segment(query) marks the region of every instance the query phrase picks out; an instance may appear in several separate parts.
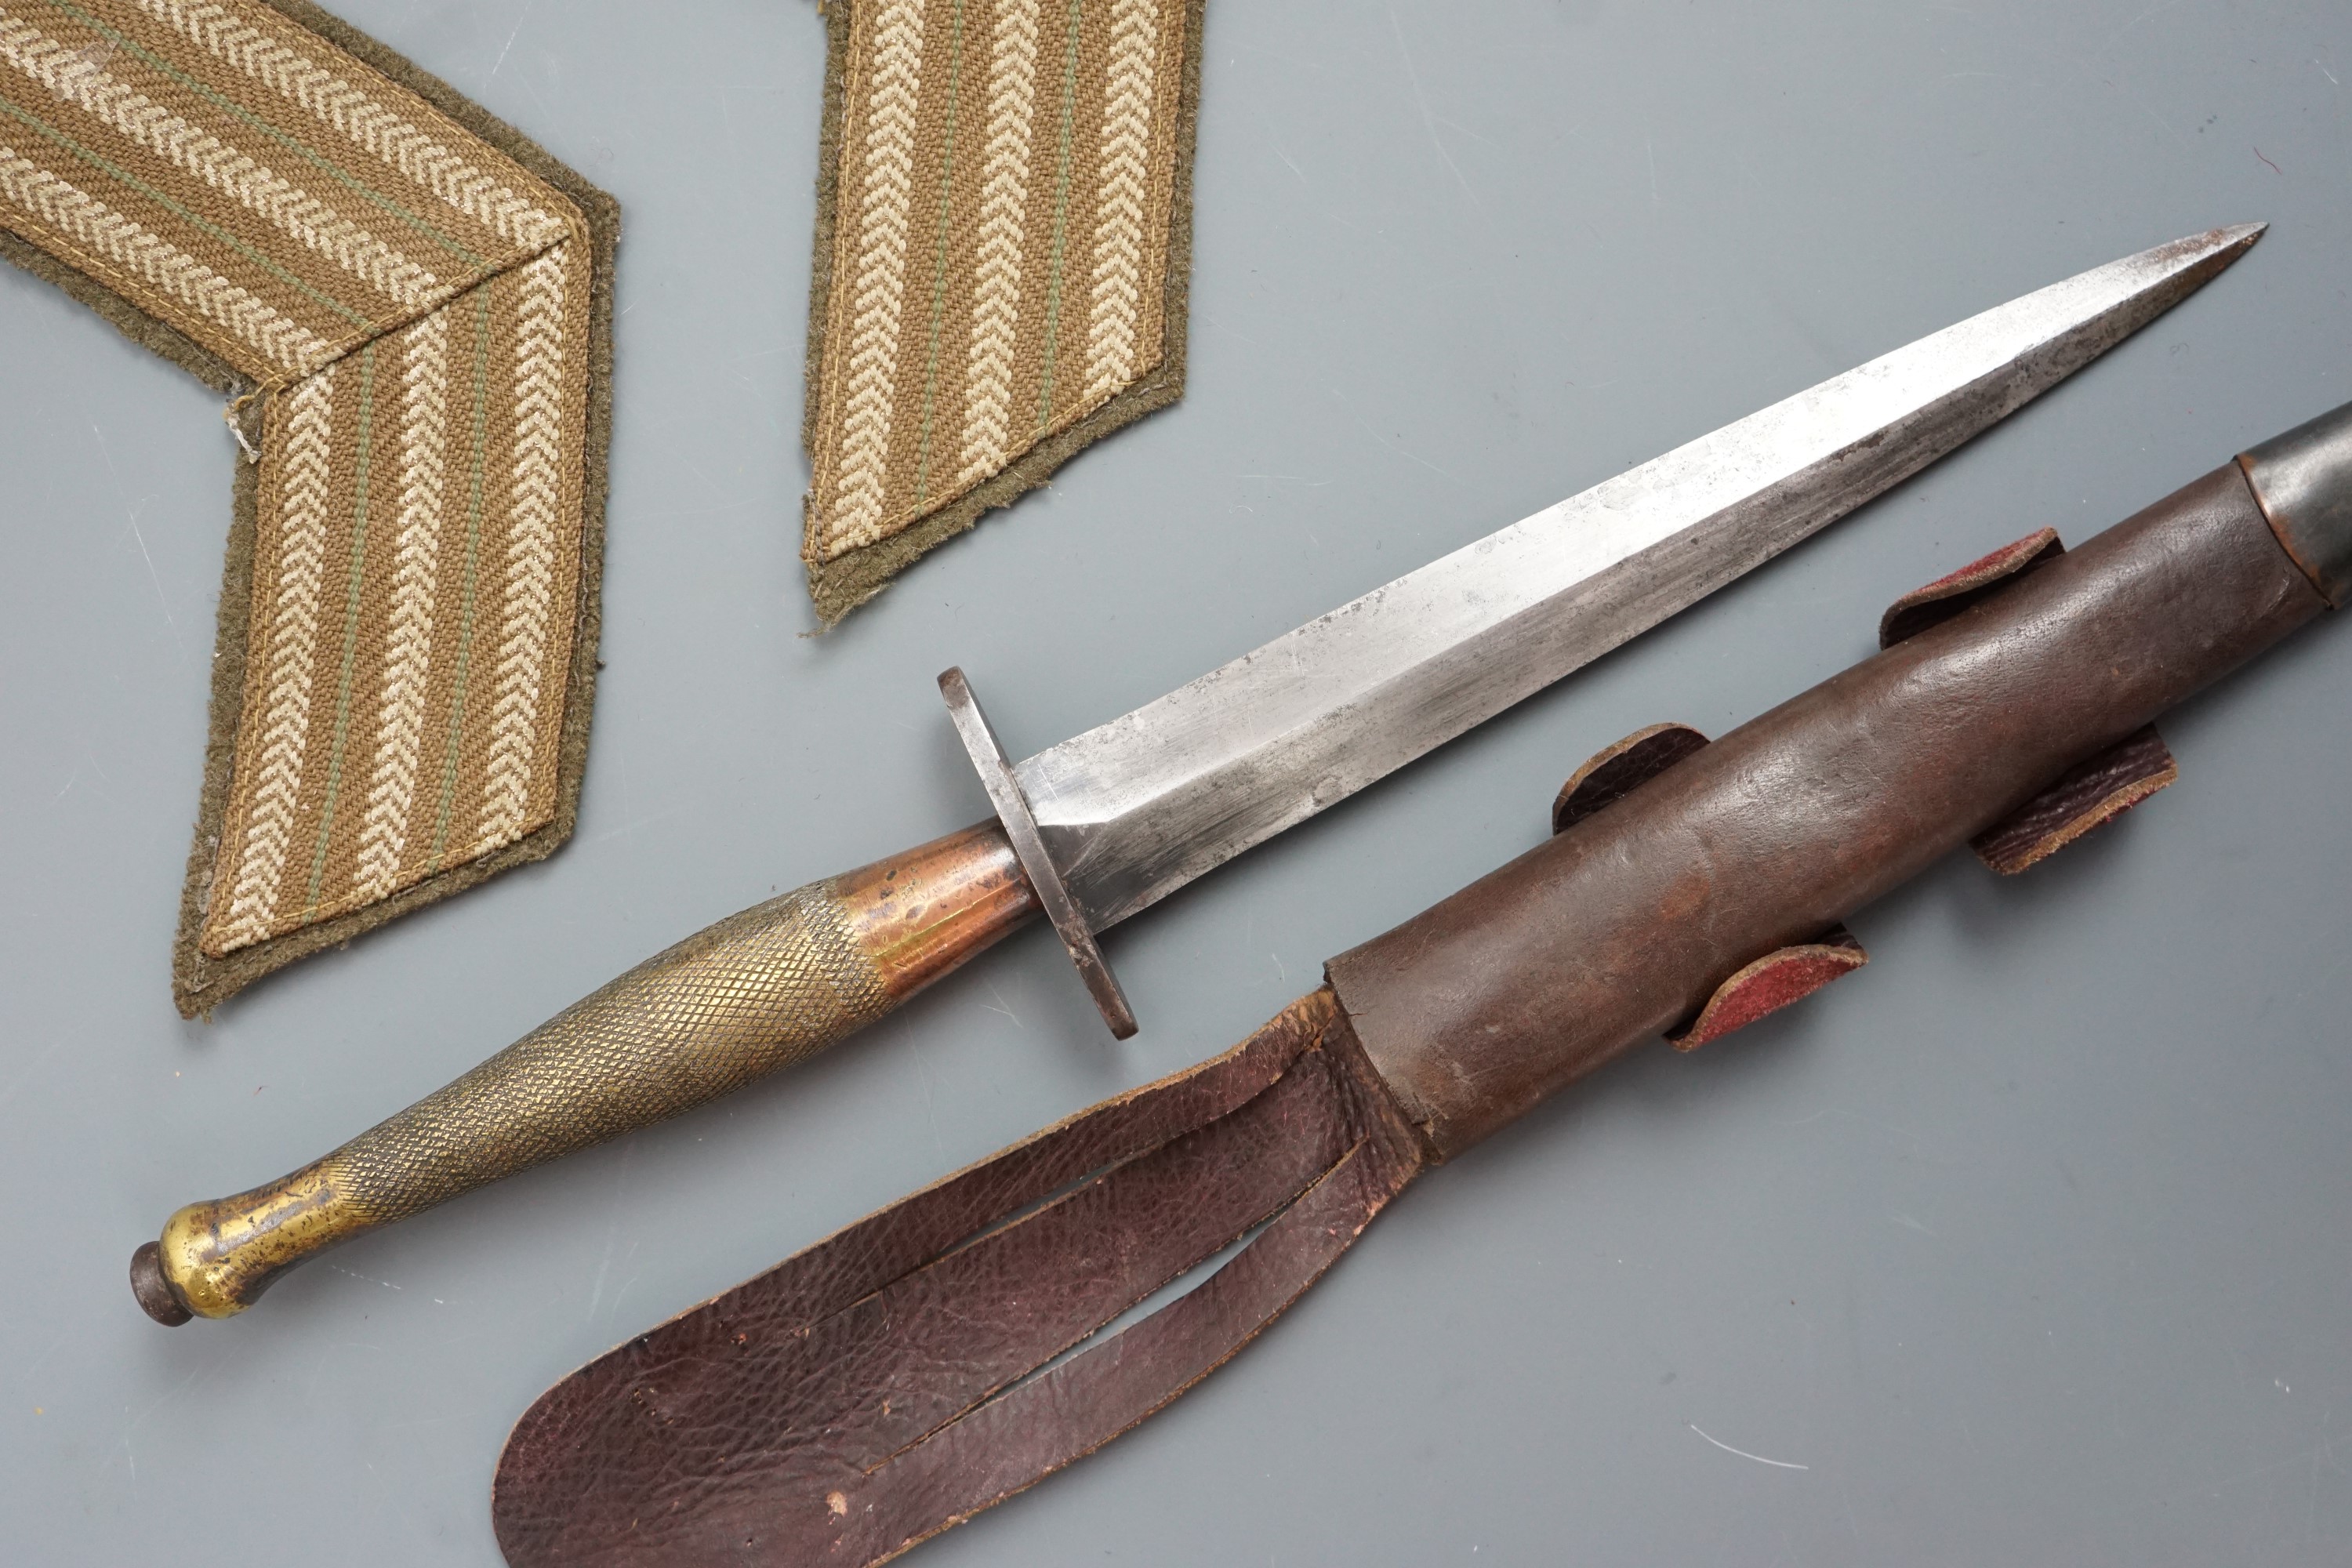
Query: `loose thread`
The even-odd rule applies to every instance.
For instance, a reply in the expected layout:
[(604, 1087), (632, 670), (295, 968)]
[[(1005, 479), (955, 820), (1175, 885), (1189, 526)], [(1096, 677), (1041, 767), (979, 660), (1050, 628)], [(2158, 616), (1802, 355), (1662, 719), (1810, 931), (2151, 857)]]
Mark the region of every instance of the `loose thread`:
[(224, 422), (228, 427), (248, 463), (258, 465), (262, 454), (247, 436), (242, 426), (242, 412), (246, 405), (257, 395), (256, 392), (247, 394), (231, 401), (223, 408), (221, 416)]

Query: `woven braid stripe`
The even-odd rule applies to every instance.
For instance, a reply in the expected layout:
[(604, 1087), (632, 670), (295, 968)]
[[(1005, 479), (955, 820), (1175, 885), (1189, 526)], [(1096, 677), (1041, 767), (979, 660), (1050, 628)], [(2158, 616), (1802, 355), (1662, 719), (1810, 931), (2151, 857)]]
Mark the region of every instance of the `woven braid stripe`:
[[(1171, 363), (1170, 298), (1180, 298), (1198, 9), (1185, 0), (854, 0), (838, 55), (838, 117), (829, 127), (828, 200), (813, 328), (811, 459), (803, 549), (822, 612), (840, 613), (841, 563), (953, 509), (1007, 469), (1074, 431)], [(1051, 453), (1045, 470), (1117, 421)]]
[(165, 330), (142, 334), (203, 374), (228, 373), (260, 455), (251, 493), (249, 592), (224, 597), (222, 659), (243, 678), (215, 699), (215, 757), (176, 973), (183, 1007), (206, 1007), (278, 961), (219, 963), (383, 905), (520, 842), (563, 815), (565, 745), (587, 563), (598, 237), (575, 199), (482, 133), (496, 123), (298, 0), (0, 0), (0, 226), (96, 289), (83, 294), (129, 329), (115, 303)]

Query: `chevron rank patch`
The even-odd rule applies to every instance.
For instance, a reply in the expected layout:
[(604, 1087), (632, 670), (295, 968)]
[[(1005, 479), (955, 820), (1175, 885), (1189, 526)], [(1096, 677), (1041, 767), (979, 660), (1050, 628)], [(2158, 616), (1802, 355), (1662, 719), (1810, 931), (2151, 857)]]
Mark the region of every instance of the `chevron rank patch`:
[(828, 16), (831, 40), (811, 314), (805, 442), (813, 462), (803, 551), (815, 607), (828, 624), (879, 590), (909, 562), (1036, 485), (1088, 443), (1181, 395), (1192, 153), (1199, 70), (1201, 0), (835, 0)]
[(610, 199), (437, 81), (300, 0), (0, 0), (0, 251), (95, 307), (124, 331), (233, 395), (231, 421), (253, 461), (240, 466), (221, 605), (209, 755), (174, 957), (174, 997), (192, 1016), (281, 964), (554, 848), (571, 834), (590, 718), (603, 512), (610, 265), (618, 212)]

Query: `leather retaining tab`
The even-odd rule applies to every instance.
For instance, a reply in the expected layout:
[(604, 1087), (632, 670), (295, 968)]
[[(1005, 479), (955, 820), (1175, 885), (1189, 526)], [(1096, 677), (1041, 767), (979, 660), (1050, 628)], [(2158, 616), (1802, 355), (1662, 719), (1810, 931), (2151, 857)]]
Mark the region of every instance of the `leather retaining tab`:
[(1679, 1051), (1692, 1051), (1798, 1001), (1867, 963), (1867, 953), (1848, 928), (1839, 923), (1813, 942), (1780, 948), (1745, 966), (1720, 985), (1694, 1019), (1664, 1037)]
[(1552, 832), (1558, 834), (1624, 796), (1708, 743), (1707, 736), (1687, 726), (1670, 722), (1650, 726), (1594, 754), (1567, 780), (1556, 798), (1552, 809)]
[(2064, 553), (2064, 547), (2054, 529), (2042, 528), (1898, 599), (1883, 615), (1879, 629), (1879, 645), (1882, 651), (1958, 614), (2035, 568)]
[[(2178, 779), (2178, 764), (2152, 724), (2074, 765), (2005, 818), (1971, 839), (1971, 847), (1987, 866), (2004, 876), (2017, 874), (2125, 812)], [(1881, 619), (1880, 647), (1887, 649), (1960, 613), (2065, 553), (2055, 529), (2044, 528), (1984, 556), (1968, 565), (1897, 600)]]
[(2177, 763), (2152, 724), (2070, 769), (2014, 813), (1970, 840), (1970, 846), (1986, 865), (2002, 875), (2017, 874), (2142, 802), (2178, 779)]
[(2316, 586), (2330, 606), (2340, 609), (2352, 591), (2352, 404), (2347, 404), (2247, 451), (2237, 459), (2279, 543)]

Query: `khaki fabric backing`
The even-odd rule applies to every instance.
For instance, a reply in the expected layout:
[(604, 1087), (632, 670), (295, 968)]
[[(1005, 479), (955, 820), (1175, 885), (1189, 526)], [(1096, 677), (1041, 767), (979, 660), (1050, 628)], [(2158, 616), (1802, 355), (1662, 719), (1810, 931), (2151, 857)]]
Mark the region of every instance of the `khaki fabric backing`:
[(222, 602), (210, 754), (173, 964), (175, 999), (192, 1016), (285, 963), (556, 847), (571, 832), (591, 707), (609, 370), (609, 268), (618, 215), (609, 199), (433, 79), (299, 0), (0, 0), (0, 248), (212, 384), (239, 394), (233, 416), (258, 463), (240, 468)]
[(814, 473), (804, 509), (803, 557), (818, 613), (830, 625), (920, 554), (1040, 483), (1085, 445), (1181, 395), (1191, 182), (1202, 19), (1200, 0), (846, 0), (833, 6), (811, 319), (806, 441)]

